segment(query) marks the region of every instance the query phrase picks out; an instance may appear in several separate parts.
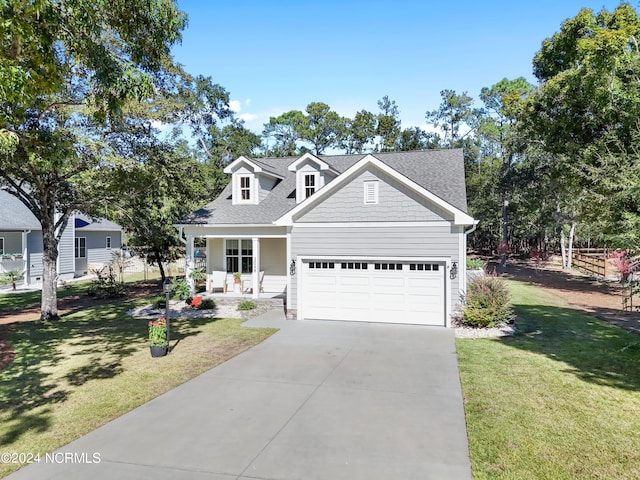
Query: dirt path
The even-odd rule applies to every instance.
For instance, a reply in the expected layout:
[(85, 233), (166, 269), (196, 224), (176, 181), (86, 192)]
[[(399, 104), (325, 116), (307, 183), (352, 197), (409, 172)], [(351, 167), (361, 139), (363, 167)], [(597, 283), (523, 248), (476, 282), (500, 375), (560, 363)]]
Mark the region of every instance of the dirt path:
[[(503, 276), (529, 282), (561, 297), (574, 307), (594, 315), (613, 324), (620, 326), (640, 335), (640, 313), (634, 308), (633, 312), (623, 312), (623, 296), (619, 284), (615, 282), (606, 282), (591, 276), (584, 275), (574, 271), (570, 272), (563, 271), (558, 265), (548, 262), (538, 266), (532, 262), (513, 262), (508, 265)], [(640, 307), (640, 296), (633, 299)], [(489, 269), (495, 268), (496, 264), (490, 264)]]

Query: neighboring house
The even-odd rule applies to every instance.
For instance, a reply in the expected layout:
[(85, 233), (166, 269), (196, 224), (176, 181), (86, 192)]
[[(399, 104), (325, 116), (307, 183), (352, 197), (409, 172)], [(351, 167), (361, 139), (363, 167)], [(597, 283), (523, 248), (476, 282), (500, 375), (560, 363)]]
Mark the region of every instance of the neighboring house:
[(241, 272), (256, 299), (260, 294), (260, 279), (264, 271), (264, 292), (286, 291), (287, 318), (320, 319), (404, 323), (450, 326), (450, 317), (458, 306), (461, 293), (465, 291), (466, 235), (477, 222), (467, 214), (463, 153), (461, 149), (334, 156), (305, 154), (299, 157), (258, 159), (239, 157), (223, 170), (233, 178), (217, 199), (184, 219), (178, 227), (187, 244), (187, 270), (193, 266), (193, 240), (197, 237), (206, 238), (207, 272)]
[[(15, 268), (25, 272), (25, 283), (30, 284), (42, 282), (42, 260), (43, 246), (41, 225), (31, 211), (16, 197), (0, 189), (0, 273)], [(122, 228), (115, 223), (102, 219), (93, 219), (81, 213), (75, 213), (70, 219), (59, 244), (58, 273), (60, 280), (67, 280), (86, 274), (93, 267), (100, 267), (110, 261), (114, 251), (119, 251), (122, 244)]]

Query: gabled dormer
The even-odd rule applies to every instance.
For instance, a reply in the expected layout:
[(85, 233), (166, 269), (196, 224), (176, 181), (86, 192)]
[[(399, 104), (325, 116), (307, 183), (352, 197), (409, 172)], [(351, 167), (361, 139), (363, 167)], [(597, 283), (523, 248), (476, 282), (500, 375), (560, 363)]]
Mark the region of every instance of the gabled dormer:
[(224, 173), (232, 175), (232, 205), (252, 204), (256, 205), (268, 195), (278, 181), (283, 179), (283, 177), (270, 169), (266, 164), (244, 156), (241, 156), (224, 168)]
[(334, 170), (331, 166), (321, 159), (310, 153), (306, 153), (288, 166), (288, 170), (296, 173), (296, 202), (300, 203), (308, 198), (338, 175), (338, 172)]

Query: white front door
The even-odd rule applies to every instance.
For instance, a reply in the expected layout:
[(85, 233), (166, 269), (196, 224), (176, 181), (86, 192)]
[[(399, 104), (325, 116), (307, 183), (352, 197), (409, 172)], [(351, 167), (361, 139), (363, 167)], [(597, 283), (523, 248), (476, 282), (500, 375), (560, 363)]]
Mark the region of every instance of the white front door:
[(377, 259), (375, 260), (304, 260), (302, 267), (302, 316), (307, 319), (320, 319), (377, 322), (419, 324), (445, 326), (445, 263), (431, 262), (401, 261)]

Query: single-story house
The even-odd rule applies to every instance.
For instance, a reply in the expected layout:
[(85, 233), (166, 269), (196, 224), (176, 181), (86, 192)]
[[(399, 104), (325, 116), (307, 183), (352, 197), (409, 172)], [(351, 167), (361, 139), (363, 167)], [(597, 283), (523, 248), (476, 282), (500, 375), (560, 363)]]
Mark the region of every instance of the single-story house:
[[(91, 268), (98, 268), (110, 262), (113, 252), (120, 250), (122, 245), (122, 227), (105, 219), (96, 219), (77, 212), (70, 218), (59, 245), (58, 268), (59, 280), (67, 280), (89, 273)], [(25, 272), (25, 284), (36, 284), (42, 281), (42, 262), (43, 246), (41, 225), (35, 216), (18, 198), (0, 189), (0, 273), (13, 269), (18, 269)]]
[(287, 318), (405, 323), (448, 326), (466, 287), (465, 271), (467, 235), (477, 223), (467, 212), (463, 153), (460, 149), (331, 156), (307, 154), (298, 157), (253, 159), (242, 155), (224, 169), (232, 180), (217, 198), (176, 225), (187, 246), (187, 272), (193, 267), (194, 238), (206, 238), (207, 276), (224, 272), (230, 282), (237, 271), (243, 279), (243, 290), (258, 299), (264, 292), (286, 292)]

